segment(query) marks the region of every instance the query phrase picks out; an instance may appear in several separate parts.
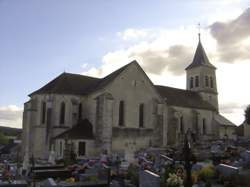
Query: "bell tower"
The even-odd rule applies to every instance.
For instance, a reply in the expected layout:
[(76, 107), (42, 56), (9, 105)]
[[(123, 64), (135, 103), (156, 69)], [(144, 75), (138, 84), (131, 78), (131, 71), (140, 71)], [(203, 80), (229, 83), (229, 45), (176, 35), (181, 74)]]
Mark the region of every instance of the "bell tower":
[(198, 43), (192, 63), (188, 66), (186, 68), (186, 89), (192, 91), (198, 92), (202, 98), (213, 106), (214, 106), (217, 111), (218, 111), (218, 94), (217, 90), (216, 73), (216, 67), (210, 63), (205, 51), (202, 45), (200, 37), (200, 32), (198, 35)]

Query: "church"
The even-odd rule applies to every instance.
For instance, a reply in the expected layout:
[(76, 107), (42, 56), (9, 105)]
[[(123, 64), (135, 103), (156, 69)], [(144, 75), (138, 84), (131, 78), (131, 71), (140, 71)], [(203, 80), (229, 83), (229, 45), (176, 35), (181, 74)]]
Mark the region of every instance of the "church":
[(136, 61), (131, 62), (103, 78), (98, 78), (86, 76), (78, 74), (63, 73), (47, 84), (29, 95), (30, 100), (24, 104), (23, 121), (23, 152), (32, 155), (36, 158), (48, 158), (51, 150), (55, 152), (56, 158), (63, 158), (66, 145), (70, 144), (78, 158), (99, 155), (104, 149), (109, 154), (131, 154), (143, 148), (154, 147), (162, 148), (168, 146), (173, 146), (183, 143), (184, 135), (187, 133), (191, 134), (193, 141), (205, 141), (226, 138), (231, 139), (235, 138), (235, 125), (220, 114), (218, 104), (218, 97), (216, 77), (216, 67), (209, 61), (199, 37), (199, 41), (192, 62), (185, 68), (186, 74), (186, 89), (180, 89), (159, 85), (155, 85)]

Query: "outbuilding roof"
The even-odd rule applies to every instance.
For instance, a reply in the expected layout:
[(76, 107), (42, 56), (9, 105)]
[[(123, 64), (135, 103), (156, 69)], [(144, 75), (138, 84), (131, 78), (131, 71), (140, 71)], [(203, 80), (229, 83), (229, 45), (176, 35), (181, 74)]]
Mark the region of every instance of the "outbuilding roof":
[(217, 114), (214, 116), (214, 120), (221, 126), (236, 127), (236, 125), (227, 119), (223, 116), (219, 114)]
[(88, 119), (86, 119), (79, 121), (77, 124), (70, 129), (60, 134), (53, 138), (56, 139), (89, 139), (94, 139), (93, 131), (93, 127), (91, 123), (90, 123)]

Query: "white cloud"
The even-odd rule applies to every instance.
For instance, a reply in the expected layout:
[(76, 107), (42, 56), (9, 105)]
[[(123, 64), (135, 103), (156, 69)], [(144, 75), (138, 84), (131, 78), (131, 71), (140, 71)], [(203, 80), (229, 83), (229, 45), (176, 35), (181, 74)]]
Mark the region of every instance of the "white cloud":
[(126, 31), (120, 32), (117, 33), (118, 37), (119, 37), (126, 41), (132, 40), (136, 40), (146, 38), (146, 37), (149, 38), (149, 33), (151, 32), (147, 29), (141, 29), (127, 28), (129, 29), (124, 30)]
[(10, 127), (21, 128), (22, 126), (22, 115), (23, 109), (18, 107), (19, 106), (13, 105), (9, 105), (7, 106), (1, 106), (0, 109), (0, 126), (6, 126)]
[[(197, 33), (197, 29), (195, 25), (187, 27), (182, 27), (178, 29), (171, 30), (165, 29), (158, 29), (154, 30), (150, 29), (151, 35), (158, 36), (153, 39), (151, 38), (146, 38), (142, 41), (136, 43), (125, 49), (120, 49), (115, 51), (109, 52), (102, 58), (103, 64), (98, 68), (93, 67), (82, 73), (85, 74), (100, 77), (102, 77), (108, 74), (133, 60), (137, 60), (146, 72), (151, 74), (162, 75), (170, 74), (175, 75), (181, 75), (185, 73), (184, 69), (192, 60), (193, 56), (198, 40), (198, 35), (193, 33)], [(213, 53), (215, 46), (215, 41), (211, 37), (208, 30), (202, 30), (202, 40), (206, 43), (206, 47), (209, 52)], [(134, 29), (133, 30), (134, 33), (140, 33), (143, 31)]]

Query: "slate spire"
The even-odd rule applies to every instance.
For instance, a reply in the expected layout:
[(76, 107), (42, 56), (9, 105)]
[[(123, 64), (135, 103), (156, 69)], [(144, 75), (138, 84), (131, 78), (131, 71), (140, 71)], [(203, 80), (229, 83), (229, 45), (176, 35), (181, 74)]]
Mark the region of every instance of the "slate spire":
[(210, 63), (205, 51), (202, 45), (200, 37), (200, 33), (198, 33), (198, 39), (199, 39), (197, 47), (195, 53), (192, 63), (186, 68), (186, 70), (189, 69), (200, 66), (205, 66), (215, 69), (217, 68)]

